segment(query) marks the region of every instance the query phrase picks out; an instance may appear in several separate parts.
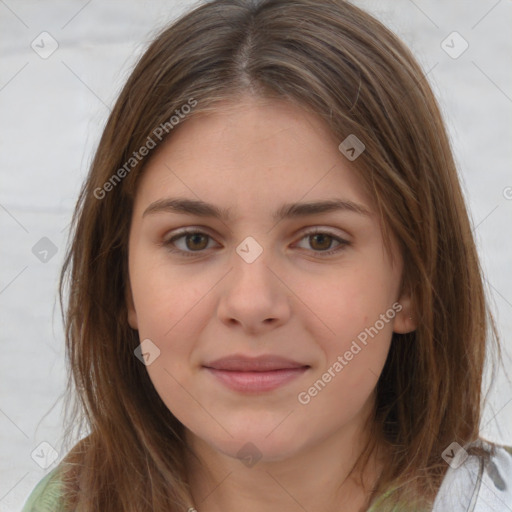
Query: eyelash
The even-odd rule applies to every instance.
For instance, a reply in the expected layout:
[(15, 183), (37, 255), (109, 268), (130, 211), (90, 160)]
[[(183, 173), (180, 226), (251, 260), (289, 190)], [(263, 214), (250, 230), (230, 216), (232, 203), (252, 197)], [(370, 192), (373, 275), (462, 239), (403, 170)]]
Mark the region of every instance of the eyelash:
[[(171, 253), (179, 253), (185, 257), (194, 257), (203, 252), (205, 250), (193, 251), (184, 251), (180, 249), (176, 249), (173, 245), (175, 241), (188, 235), (205, 235), (211, 239), (213, 238), (207, 233), (194, 229), (188, 229), (180, 232), (168, 240), (163, 241), (162, 245), (166, 247)], [(327, 231), (319, 229), (314, 229), (303, 234), (299, 241), (303, 240), (305, 238), (318, 234), (327, 235), (340, 244), (336, 248), (324, 251), (312, 251), (323, 257), (327, 257), (342, 251), (352, 243), (335, 235)]]

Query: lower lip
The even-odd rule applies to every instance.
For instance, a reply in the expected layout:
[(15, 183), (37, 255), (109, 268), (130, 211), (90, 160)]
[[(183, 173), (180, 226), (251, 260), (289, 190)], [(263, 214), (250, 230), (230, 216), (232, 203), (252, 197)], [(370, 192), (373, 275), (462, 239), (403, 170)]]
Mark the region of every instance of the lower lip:
[(259, 392), (270, 391), (284, 385), (294, 379), (302, 375), (309, 367), (303, 367), (299, 368), (293, 368), (259, 372), (249, 372), (220, 370), (211, 368), (205, 368), (225, 385), (233, 390), (241, 392)]

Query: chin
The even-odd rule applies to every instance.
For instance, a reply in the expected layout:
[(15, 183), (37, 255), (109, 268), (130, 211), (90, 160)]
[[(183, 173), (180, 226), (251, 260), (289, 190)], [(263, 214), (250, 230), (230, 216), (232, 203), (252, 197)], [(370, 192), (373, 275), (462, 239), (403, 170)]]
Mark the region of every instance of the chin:
[(227, 434), (221, 439), (203, 439), (215, 450), (225, 455), (239, 460), (244, 463), (247, 467), (251, 467), (259, 462), (273, 462), (285, 460), (297, 453), (303, 443), (294, 435), (285, 431), (278, 433), (275, 431), (269, 435), (272, 429), (265, 429), (264, 431), (253, 429), (250, 433), (246, 431), (232, 432), (233, 436), (231, 439)]
[(235, 459), (244, 459), (245, 457), (262, 462), (268, 462), (286, 460), (308, 445), (308, 434), (302, 426), (292, 424), (292, 417), (288, 418), (282, 413), (278, 415), (263, 411), (255, 412), (251, 414), (247, 411), (243, 411), (240, 415), (229, 417), (225, 415), (220, 415), (222, 427), (216, 422), (199, 423), (195, 421), (189, 421), (184, 423), (195, 438), (192, 442), (204, 443), (217, 452)]

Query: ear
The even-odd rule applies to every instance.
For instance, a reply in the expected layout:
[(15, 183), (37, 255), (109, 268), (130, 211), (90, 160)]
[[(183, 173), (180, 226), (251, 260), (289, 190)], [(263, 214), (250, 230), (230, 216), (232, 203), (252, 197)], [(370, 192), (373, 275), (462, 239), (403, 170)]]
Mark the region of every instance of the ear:
[(137, 315), (135, 309), (132, 292), (130, 283), (128, 278), (126, 288), (125, 299), (127, 307), (127, 319), (130, 326), (133, 330), (138, 330), (138, 326)]
[(397, 312), (393, 321), (393, 332), (403, 334), (416, 330), (417, 326), (417, 315), (413, 304), (411, 292), (404, 292), (397, 301), (401, 307), (400, 309), (396, 308)]

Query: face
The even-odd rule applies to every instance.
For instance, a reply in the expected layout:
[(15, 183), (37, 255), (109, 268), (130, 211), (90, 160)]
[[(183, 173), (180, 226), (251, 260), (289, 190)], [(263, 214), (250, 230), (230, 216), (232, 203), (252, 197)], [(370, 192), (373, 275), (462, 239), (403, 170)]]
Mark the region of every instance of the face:
[[(388, 354), (392, 333), (412, 330), (408, 296), (399, 296), (402, 262), (394, 244), (395, 256), (391, 262), (384, 247), (379, 221), (356, 173), (338, 148), (338, 142), (320, 120), (288, 103), (244, 97), (212, 114), (188, 118), (152, 157), (141, 178), (135, 200), (129, 240), (129, 325), (138, 331), (148, 356), (146, 369), (161, 399), (194, 438), (203, 440), (218, 451), (236, 458), (247, 442), (256, 446), (263, 460), (282, 460), (360, 423), (373, 401), (373, 392)], [(304, 207), (329, 201), (338, 208)], [(200, 201), (213, 206), (191, 208), (191, 201)], [(270, 356), (257, 367), (253, 358)], [(223, 364), (214, 361), (231, 356), (236, 358)]]

